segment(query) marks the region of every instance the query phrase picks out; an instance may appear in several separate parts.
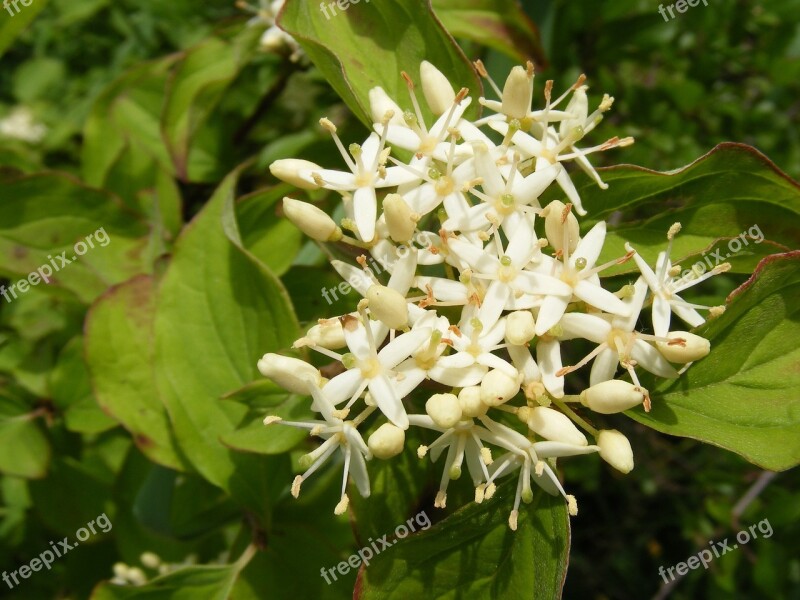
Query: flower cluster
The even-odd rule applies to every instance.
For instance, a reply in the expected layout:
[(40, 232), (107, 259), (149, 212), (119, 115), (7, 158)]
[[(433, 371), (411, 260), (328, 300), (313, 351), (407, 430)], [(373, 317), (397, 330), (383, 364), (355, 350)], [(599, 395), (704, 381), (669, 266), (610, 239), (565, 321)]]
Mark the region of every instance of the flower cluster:
[[(477, 62), (478, 73), (487, 78), (500, 100), (479, 99), (490, 114), (474, 122), (464, 117), (471, 102), (466, 89), (456, 91), (441, 72), (425, 61), (420, 68), (421, 91), (434, 122), (425, 118), (414, 81), (406, 73), (410, 110), (404, 110), (379, 87), (370, 92), (374, 130), (363, 144), (343, 145), (332, 122), (322, 119), (340, 152), (347, 169), (334, 170), (296, 159), (279, 160), (270, 166), (273, 175), (306, 190), (329, 189), (341, 194), (346, 217), (338, 223), (315, 205), (285, 197), (284, 215), (314, 240), (363, 249), (357, 266), (333, 259), (333, 266), (363, 298), (352, 313), (318, 322), (293, 347), (310, 349), (335, 362), (324, 371), (297, 358), (268, 353), (258, 362), (260, 372), (291, 392), (310, 396), (318, 419), (300, 423), (269, 416), (264, 422), (304, 428), (324, 442), (300, 461), (305, 472), (295, 478), (291, 492), (297, 497), (302, 483), (338, 450), (344, 457), (343, 493), (334, 513), (342, 514), (348, 507), (347, 483), (350, 476), (363, 496), (370, 495), (367, 461), (392, 458), (403, 451), (408, 427), (430, 429), (439, 436), (429, 445), (417, 448), (418, 457), (445, 458), (435, 506), (445, 507), (449, 482), (460, 477), (465, 462), (479, 503), (493, 496), (497, 479), (516, 472), (519, 478), (509, 526), (516, 530), (520, 501), (531, 502), (533, 483), (566, 499), (571, 515), (577, 512), (576, 500), (565, 492), (556, 473), (557, 458), (596, 452), (623, 474), (634, 468), (631, 445), (617, 430), (596, 430), (585, 418), (587, 410), (609, 415), (651, 402), (637, 375), (637, 367), (667, 379), (680, 376), (675, 365), (687, 365), (709, 353), (709, 341), (685, 331), (669, 331), (671, 312), (693, 327), (703, 321), (697, 309), (676, 294), (711, 274), (674, 286), (672, 279), (681, 268), (670, 264), (669, 249), (660, 255), (654, 270), (628, 245), (626, 254), (598, 265), (607, 225), (599, 221), (581, 237), (577, 216), (587, 214), (565, 164), (574, 161), (602, 187), (607, 187), (587, 158), (590, 154), (628, 145), (634, 140), (615, 137), (595, 147), (582, 147), (581, 140), (597, 126), (614, 101), (606, 94), (595, 110), (590, 110), (583, 75), (563, 95), (553, 98), (551, 80), (544, 85), (544, 108), (532, 110), (534, 65), (513, 68), (501, 91)], [(633, 259), (643, 275), (617, 290), (605, 289), (599, 275), (607, 268)], [(578, 338), (597, 345), (584, 359), (566, 367), (562, 362), (562, 345)], [(588, 385), (580, 394), (565, 395), (565, 383), (581, 385), (572, 373), (593, 360)], [(652, 304), (654, 335), (636, 329), (646, 303)], [(556, 185), (565, 198), (540, 205), (544, 191)], [(380, 261), (390, 276), (382, 283), (371, 269), (368, 261)], [(409, 394), (429, 388), (423, 410)], [(412, 153), (408, 162), (391, 156), (394, 148)], [(679, 229), (677, 224), (668, 232), (669, 244)], [(631, 380), (615, 379), (619, 371)]]
[(287, 54), (292, 62), (300, 61), (304, 54), (296, 40), (290, 35), (284, 31), (276, 24), (277, 18), (286, 0), (260, 0), (257, 6), (252, 5), (244, 0), (236, 0), (237, 7), (253, 15), (248, 22), (249, 26), (266, 28), (260, 39), (260, 45), (263, 50), (278, 54)]

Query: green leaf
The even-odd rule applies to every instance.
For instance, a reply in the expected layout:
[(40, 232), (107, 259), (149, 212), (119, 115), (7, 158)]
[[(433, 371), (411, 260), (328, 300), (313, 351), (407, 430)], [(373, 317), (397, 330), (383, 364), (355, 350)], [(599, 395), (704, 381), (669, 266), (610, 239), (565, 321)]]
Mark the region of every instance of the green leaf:
[(470, 40), (505, 53), (520, 61), (533, 60), (538, 68), (545, 68), (547, 64), (538, 29), (526, 14), (518, 0), (433, 0), (434, 11), (450, 34), (456, 37)]
[(188, 567), (157, 578), (141, 586), (117, 586), (109, 584), (102, 584), (92, 593), (91, 600), (194, 600), (200, 598), (207, 600), (227, 600), (241, 568), (234, 565), (225, 566), (200, 566)]
[(0, 396), (0, 473), (33, 479), (44, 477), (47, 471), (51, 453), (49, 441), (27, 406), (19, 401), (13, 399), (4, 394)]
[[(379, 85), (402, 107), (410, 106), (406, 84), (400, 74), (403, 70), (419, 83), (419, 65), (427, 59), (446, 75), (455, 89), (467, 86), (475, 98), (482, 93), (481, 83), (470, 63), (432, 12), (429, 0), (384, 0), (351, 4), (344, 12), (335, 7), (336, 15), (326, 18), (318, 3), (301, 0), (287, 0), (279, 21), (280, 25), (297, 39), (311, 59), (354, 113), (371, 129), (373, 121), (370, 115), (368, 91)], [(478, 108), (474, 102), (468, 114), (477, 115)], [(423, 106), (426, 121), (431, 117)]]
[[(30, 278), (36, 269), (48, 269), (52, 275), (47, 286), (38, 273), (33, 280), (41, 291), (63, 288), (72, 292), (82, 301), (88, 303), (110, 286), (151, 269), (144, 258), (147, 232), (146, 226), (123, 208), (115, 197), (101, 190), (86, 187), (70, 177), (58, 174), (39, 174), (0, 182), (0, 195), (4, 200), (0, 205), (0, 273), (11, 277)], [(9, 297), (23, 293), (30, 283), (17, 284)], [(88, 248), (88, 237), (94, 247)]]
[(291, 186), (280, 185), (276, 188), (259, 192), (243, 197), (236, 205), (237, 217), (241, 227), (241, 235), (245, 247), (262, 261), (276, 275), (281, 276), (289, 269), (303, 242), (303, 236), (300, 230), (278, 212), (277, 201), (292, 190)]
[(700, 327), (697, 333), (711, 340), (711, 353), (693, 366), (679, 380), (663, 382), (651, 389), (653, 411), (649, 413), (638, 410), (626, 413), (637, 421), (664, 433), (693, 438), (728, 449), (766, 469), (783, 470), (800, 464), (800, 370), (800, 348), (796, 342), (800, 337), (799, 307), (796, 299), (800, 296), (800, 251), (776, 255), (763, 260), (751, 279), (730, 295), (726, 313)]
[(234, 453), (221, 444), (220, 437), (233, 431), (248, 411), (236, 403), (219, 400), (223, 395), (260, 377), (256, 370), (257, 361), (264, 353), (288, 346), (297, 336), (297, 323), (288, 297), (279, 280), (251, 254), (243, 248), (234, 211), (234, 193), (239, 174), (238, 170), (227, 177), (200, 214), (186, 228), (176, 244), (173, 258), (157, 293), (155, 327), (155, 374), (160, 396), (167, 407), (180, 448), (192, 464), (206, 479), (228, 491), (237, 499), (262, 514), (267, 505), (271, 461), (258, 457)]
[[(617, 258), (625, 253), (624, 244), (627, 240), (652, 266), (658, 253), (665, 248), (667, 231), (674, 222), (682, 222), (682, 230), (675, 238), (672, 251), (673, 263), (681, 262), (704, 251), (719, 249), (721, 258), (730, 262), (734, 272), (750, 274), (758, 261), (767, 255), (800, 246), (800, 186), (755, 149), (741, 144), (723, 143), (683, 169), (666, 174), (628, 165), (602, 169), (601, 175), (610, 187), (604, 191), (584, 176), (574, 178), (588, 215), (580, 221), (584, 232), (599, 220), (607, 219), (616, 211), (622, 211), (623, 222), (610, 228), (599, 263)], [(603, 271), (604, 276), (633, 272), (636, 266), (631, 262)], [(548, 197), (563, 197), (560, 190), (548, 193)], [(720, 261), (709, 252), (708, 259), (713, 265)], [(744, 233), (739, 242), (732, 241)], [(684, 263), (684, 269), (692, 265)]]
[(179, 177), (186, 180), (205, 181), (214, 175), (213, 170), (191, 169), (190, 154), (195, 148), (192, 143), (194, 137), (220, 100), (225, 91), (251, 57), (257, 46), (258, 37), (253, 29), (248, 28), (237, 38), (230, 42), (215, 38), (210, 38), (187, 52), (176, 68), (169, 84), (162, 119), (164, 136)]
[(54, 405), (64, 412), (65, 424), (68, 430), (80, 433), (100, 433), (116, 426), (117, 422), (106, 414), (99, 406), (92, 392), (88, 370), (83, 355), (83, 339), (79, 336), (74, 338), (63, 347), (55, 366), (49, 374), (49, 386)]
[[(532, 504), (521, 506), (517, 532), (509, 530), (507, 520), (512, 507), (516, 485), (515, 480), (499, 487), (494, 498), (481, 504), (471, 503), (427, 530), (419, 530), (427, 523), (423, 517), (414, 523), (419, 532), (397, 542), (373, 559), (367, 570), (362, 568), (354, 597), (360, 600), (397, 600), (415, 597), (429, 599), (451, 598), (527, 600), (560, 599), (566, 573), (570, 534), (566, 505), (561, 497), (549, 496), (536, 488)], [(387, 532), (391, 541), (396, 532)]]
[(284, 393), (282, 402), (265, 410), (259, 406), (247, 412), (237, 430), (221, 437), (223, 443), (236, 450), (261, 454), (280, 454), (290, 450), (307, 437), (307, 432), (296, 428), (276, 424), (269, 427), (264, 426), (263, 420), (266, 414), (278, 416), (284, 419), (297, 421), (311, 419), (314, 415), (309, 409), (310, 402), (308, 398)]
[(154, 378), (153, 367), (154, 354), (153, 323), (155, 311), (154, 286), (151, 277), (140, 276), (112, 289), (97, 301), (88, 313), (85, 326), (87, 362), (97, 400), (102, 407), (128, 430), (139, 449), (156, 463), (179, 470), (187, 469), (187, 464), (180, 454), (172, 433), (168, 414), (159, 397)]
[(10, 48), (16, 38), (48, 4), (48, 0), (37, 0), (27, 7), (17, 4), (20, 10), (11, 15), (4, 8), (1, 16), (0, 25), (0, 58)]

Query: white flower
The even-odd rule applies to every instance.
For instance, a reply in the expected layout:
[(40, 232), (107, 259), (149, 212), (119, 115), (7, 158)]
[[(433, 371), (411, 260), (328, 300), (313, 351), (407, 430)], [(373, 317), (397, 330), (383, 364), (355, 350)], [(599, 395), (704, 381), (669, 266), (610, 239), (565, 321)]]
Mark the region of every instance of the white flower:
[(470, 475), (476, 488), (490, 477), (486, 465), (491, 463), (491, 452), (481, 444), (481, 434), (485, 431), (470, 418), (459, 422), (450, 427), (443, 427), (438, 424), (428, 415), (408, 415), (411, 425), (438, 431), (442, 434), (429, 446), (420, 446), (417, 452), (419, 457), (424, 457), (429, 451), (433, 461), (436, 462), (444, 449), (448, 449), (439, 489), (435, 499), (435, 507), (440, 508), (446, 507), (447, 489), (450, 481), (459, 479), (462, 471), (461, 467), (465, 458)]
[(323, 388), (330, 401), (336, 406), (348, 399), (347, 409), (368, 389), (373, 400), (384, 415), (394, 424), (402, 429), (407, 429), (408, 423), (405, 409), (393, 379), (394, 369), (430, 338), (432, 332), (431, 328), (418, 328), (397, 337), (378, 351), (371, 327), (363, 325), (362, 318), (352, 315), (342, 317), (344, 335), (350, 352), (342, 356), (340, 360), (347, 370), (329, 381)]
[(527, 503), (532, 502), (533, 494), (530, 484), (532, 478), (543, 490), (552, 495), (561, 494), (569, 504), (570, 514), (577, 515), (577, 506), (574, 497), (567, 495), (551, 467), (542, 459), (586, 454), (598, 451), (598, 446), (568, 444), (554, 441), (532, 442), (523, 435), (507, 426), (493, 421), (487, 417), (481, 417), (481, 422), (488, 428), (480, 434), (481, 439), (505, 449), (509, 452), (493, 462), (486, 489), (486, 498), (493, 496), (493, 483), (495, 479), (516, 469), (521, 469), (516, 492), (514, 506), (509, 519), (509, 527), (516, 531), (519, 505), (521, 499)]
[(326, 461), (339, 448), (344, 456), (344, 467), (341, 498), (334, 511), (336, 515), (345, 513), (349, 502), (346, 490), (348, 476), (352, 475), (359, 491), (364, 498), (370, 496), (370, 485), (365, 461), (373, 457), (357, 428), (376, 408), (368, 407), (352, 421), (345, 421), (347, 411), (336, 411), (333, 404), (324, 391), (319, 389), (316, 385), (310, 384), (308, 390), (314, 399), (313, 409), (321, 414), (323, 420), (301, 421), (285, 421), (279, 417), (269, 416), (264, 419), (265, 426), (276, 423), (310, 430), (310, 434), (320, 437), (326, 441), (313, 451), (301, 458), (300, 465), (307, 470), (295, 478), (291, 489), (293, 497), (298, 498), (302, 483)]
[(677, 280), (673, 277), (680, 272), (680, 267), (674, 267), (670, 261), (670, 253), (675, 235), (679, 232), (681, 227), (680, 223), (676, 223), (669, 229), (667, 250), (659, 253), (656, 262), (655, 270), (651, 269), (641, 256), (626, 242), (625, 247), (628, 252), (634, 252), (633, 257), (635, 262), (653, 295), (652, 318), (655, 336), (665, 337), (669, 330), (671, 313), (673, 312), (691, 326), (696, 328), (706, 320), (698, 313), (697, 308), (709, 308), (704, 306), (686, 302), (678, 294), (716, 274), (725, 272), (730, 269), (730, 263), (723, 263), (699, 276), (692, 270), (692, 277)]
[(35, 122), (32, 112), (25, 107), (18, 107), (12, 111), (9, 115), (0, 121), (0, 135), (9, 138), (16, 139), (30, 143), (37, 143), (41, 141), (47, 133), (47, 129), (44, 125)]
[[(606, 223), (600, 220), (578, 243), (573, 254), (568, 251), (569, 243), (563, 244), (564, 253), (563, 260), (549, 260), (551, 274), (570, 288), (567, 294), (550, 294), (544, 300), (537, 316), (536, 331), (537, 335), (543, 335), (561, 320), (573, 295), (588, 305), (617, 315), (628, 316), (631, 311), (618, 297), (601, 287), (597, 274), (604, 269), (627, 260), (627, 256), (617, 260), (595, 267), (605, 239), (606, 231)], [(565, 226), (564, 231), (565, 238), (569, 230)]]
[(415, 180), (415, 175), (400, 167), (384, 167), (388, 153), (384, 153), (386, 124), (383, 136), (372, 133), (363, 145), (354, 144), (346, 151), (336, 132), (336, 127), (328, 119), (321, 119), (320, 123), (330, 132), (344, 160), (349, 168), (349, 172), (326, 169), (315, 169), (301, 170), (299, 175), (307, 181), (331, 190), (353, 192), (352, 201), (346, 203), (349, 217), (354, 220), (357, 232), (362, 241), (369, 242), (374, 238), (377, 215), (377, 202), (376, 189), (392, 187)]

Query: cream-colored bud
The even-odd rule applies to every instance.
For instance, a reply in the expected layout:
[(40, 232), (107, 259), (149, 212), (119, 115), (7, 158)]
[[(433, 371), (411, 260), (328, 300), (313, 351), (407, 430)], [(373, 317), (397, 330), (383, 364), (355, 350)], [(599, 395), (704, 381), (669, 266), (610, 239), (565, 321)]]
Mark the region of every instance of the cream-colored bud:
[(533, 93), (533, 73), (520, 66), (515, 66), (511, 71), (505, 83), (502, 96), (502, 112), (507, 116), (513, 119), (523, 119), (527, 117), (531, 109)]
[(388, 459), (398, 455), (403, 451), (405, 440), (405, 431), (390, 423), (385, 423), (369, 436), (368, 441), (368, 447), (374, 456), (380, 459)]
[(484, 377), (480, 385), (481, 391), (481, 400), (488, 406), (499, 406), (506, 402), (515, 396), (520, 388), (518, 378), (512, 378), (502, 371), (497, 369), (489, 371)]
[(623, 380), (610, 380), (594, 385), (580, 393), (580, 400), (583, 405), (598, 413), (607, 414), (613, 414), (633, 408), (643, 402), (645, 397), (645, 390)]
[(140, 561), (145, 568), (156, 569), (161, 565), (161, 560), (159, 556), (152, 552), (145, 552), (140, 555)]
[(554, 200), (546, 206), (543, 213), (545, 216), (545, 232), (547, 239), (556, 251), (564, 251), (564, 231), (566, 227), (569, 252), (574, 252), (580, 239), (579, 225), (577, 219), (571, 210), (567, 214), (565, 222), (564, 217), (566, 206), (564, 203), (558, 200)]
[(455, 92), (447, 77), (428, 61), (423, 61), (420, 66), (420, 74), (424, 95), (427, 103), (434, 115), (439, 116), (450, 110), (455, 100), (456, 96)]
[(315, 345), (332, 350), (339, 349), (345, 347), (346, 343), (341, 322), (337, 319), (327, 319), (320, 322), (309, 330), (306, 335), (306, 339)]
[(535, 336), (535, 322), (532, 313), (528, 310), (523, 310), (510, 313), (507, 318), (505, 324), (505, 337), (508, 342), (513, 345), (523, 345), (530, 341)]
[(426, 411), (437, 426), (448, 429), (457, 424), (462, 419), (462, 410), (458, 398), (453, 394), (435, 394), (426, 403)]
[(313, 366), (301, 360), (272, 353), (266, 353), (258, 362), (258, 369), (262, 375), (272, 380), (280, 386), (290, 392), (302, 395), (309, 395), (309, 381), (316, 386), (322, 383), (321, 373)]
[(674, 342), (678, 340), (684, 340), (683, 342), (673, 343), (659, 341), (655, 343), (662, 355), (669, 361), (675, 363), (685, 363), (699, 360), (709, 354), (710, 350), (710, 344), (709, 340), (695, 334), (683, 331), (675, 331), (669, 333), (666, 337)]
[(366, 297), (371, 314), (391, 329), (402, 329), (406, 327), (408, 323), (408, 304), (406, 298), (397, 291), (382, 285), (376, 284), (368, 288)]
[(462, 389), (458, 395), (459, 403), (464, 417), (471, 418), (479, 417), (485, 415), (489, 407), (481, 401), (481, 390), (479, 386), (471, 386)]
[(318, 165), (309, 161), (298, 159), (281, 159), (273, 162), (269, 168), (271, 173), (280, 180), (302, 189), (313, 190), (319, 189), (319, 185), (300, 176), (300, 171), (317, 171), (322, 168)]
[(289, 220), (304, 233), (315, 240), (324, 242), (341, 240), (343, 234), (341, 230), (329, 215), (314, 205), (287, 197), (283, 201), (283, 207), (284, 213)]
[(528, 414), (527, 424), (530, 429), (539, 435), (549, 440), (579, 446), (587, 446), (588, 442), (586, 438), (566, 415), (553, 409), (539, 406), (532, 408)]
[(599, 453), (602, 459), (619, 471), (625, 474), (629, 473), (634, 467), (634, 461), (632, 449), (629, 441), (626, 436), (616, 430), (600, 430), (596, 437), (596, 445), (600, 448)]
[(381, 87), (378, 86), (371, 89), (369, 93), (370, 110), (372, 119), (374, 123), (382, 123), (388, 111), (392, 113), (389, 123), (395, 125), (405, 126), (403, 119), (403, 111), (386, 93)]
[(409, 241), (412, 237), (416, 229), (417, 222), (408, 203), (398, 194), (388, 194), (383, 201), (383, 207), (386, 224), (391, 238), (394, 242), (403, 243)]

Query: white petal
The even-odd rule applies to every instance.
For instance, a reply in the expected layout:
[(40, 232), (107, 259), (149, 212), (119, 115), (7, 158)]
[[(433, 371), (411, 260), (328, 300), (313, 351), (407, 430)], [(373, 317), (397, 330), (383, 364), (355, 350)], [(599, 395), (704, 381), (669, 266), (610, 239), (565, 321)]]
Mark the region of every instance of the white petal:
[(513, 188), (513, 193), (518, 202), (529, 205), (539, 206), (538, 198), (555, 179), (562, 168), (560, 164), (556, 163), (548, 166), (529, 175), (520, 181), (516, 179)]
[(631, 308), (619, 298), (607, 290), (584, 280), (578, 282), (574, 288), (574, 294), (583, 301), (592, 306), (613, 314), (627, 316), (631, 314)]
[(374, 237), (377, 214), (377, 200), (374, 187), (360, 187), (354, 192), (353, 203), (354, 217), (357, 230), (362, 240), (367, 241), (371, 241)]
[(587, 263), (586, 268), (589, 269), (594, 266), (601, 251), (606, 237), (606, 225), (604, 221), (599, 221), (578, 243), (570, 261), (574, 268), (576, 258), (583, 257)]
[(548, 330), (558, 323), (564, 314), (569, 302), (569, 296), (559, 296), (549, 295), (544, 300), (537, 316), (535, 332), (537, 336), (541, 336), (547, 333)]
[(493, 327), (500, 316), (510, 295), (512, 290), (508, 284), (500, 281), (492, 281), (487, 290), (478, 314), (478, 318), (485, 327)]
[(429, 328), (421, 328), (417, 329), (412, 329), (409, 333), (404, 333), (397, 337), (378, 352), (378, 357), (382, 365), (387, 369), (392, 369), (402, 362), (431, 338), (432, 330)]
[(513, 265), (518, 268), (522, 268), (529, 262), (535, 251), (533, 226), (528, 219), (522, 219), (515, 229), (506, 250), (506, 254), (511, 260)]
[(564, 314), (560, 322), (563, 329), (563, 335), (559, 336), (559, 340), (568, 340), (578, 338), (582, 338), (587, 339), (597, 344), (605, 342), (612, 328), (610, 323), (598, 316), (589, 314), (572, 312)]
[(595, 357), (590, 376), (590, 385), (592, 385), (613, 379), (619, 363), (619, 356), (617, 350), (608, 347), (603, 350)]
[(381, 411), (393, 424), (402, 429), (407, 429), (409, 424), (405, 409), (395, 390), (387, 377), (382, 375), (371, 379), (369, 382), (369, 390), (373, 400)]
[(543, 341), (541, 340), (536, 343), (537, 362), (541, 370), (542, 376), (542, 382), (549, 393), (558, 399), (564, 395), (564, 376), (555, 376), (555, 373), (563, 367), (560, 351), (560, 345), (558, 341)]
[(442, 228), (451, 231), (473, 231), (485, 228), (490, 224), (486, 216), (493, 207), (487, 203), (481, 203), (466, 209), (463, 213), (457, 214), (453, 214), (448, 210), (448, 219), (442, 224)]
[(325, 395), (332, 404), (337, 405), (351, 398), (356, 391), (363, 380), (360, 370), (356, 369), (352, 369), (335, 376), (322, 389)]
[(574, 184), (571, 180), (568, 172), (564, 169), (562, 169), (555, 179), (566, 195), (569, 200), (573, 205), (578, 215), (583, 216), (587, 214), (586, 210), (582, 207), (582, 203), (580, 197)]
[(529, 348), (522, 346), (515, 346), (511, 345), (507, 349), (516, 369), (523, 374), (523, 383), (527, 384), (533, 381), (539, 381), (541, 378), (541, 373), (538, 366), (531, 353)]
[(634, 293), (633, 297), (628, 298), (623, 302), (628, 306), (630, 311), (628, 315), (622, 316), (615, 316), (612, 321), (612, 327), (626, 331), (632, 331), (634, 330), (649, 288), (643, 277), (639, 277), (634, 284)]
[(355, 483), (362, 497), (366, 498), (370, 496), (370, 483), (366, 465), (365, 459), (361, 452), (357, 451), (351, 451), (350, 468), (350, 476)]
[(480, 365), (475, 364), (465, 368), (447, 368), (440, 364), (436, 364), (428, 373), (431, 379), (446, 386), (457, 387), (467, 387), (479, 384), (487, 372), (486, 368)]
[(655, 336), (665, 337), (669, 331), (672, 310), (669, 302), (660, 295), (655, 295), (653, 299), (652, 318)]
[(330, 262), (342, 278), (349, 283), (349, 285), (358, 291), (361, 296), (366, 296), (367, 291), (373, 283), (364, 270), (353, 266), (338, 260), (334, 260)]
[[(705, 320), (701, 314), (695, 309), (690, 307), (682, 306), (676, 302), (673, 302), (671, 306), (673, 312), (680, 318), (693, 327), (697, 327), (705, 322)], [(673, 300), (679, 301), (683, 300), (677, 296), (673, 296)]]
[(514, 282), (519, 289), (530, 294), (563, 296), (568, 299), (572, 294), (572, 288), (567, 284), (560, 280), (548, 275), (527, 271), (520, 271), (514, 281)]
[(638, 364), (650, 372), (660, 377), (671, 378), (677, 378), (678, 374), (674, 367), (673, 368), (657, 349), (648, 343), (640, 339), (636, 339), (631, 350), (631, 357), (636, 360)]
[[(390, 125), (388, 129), (386, 139), (390, 145), (414, 152), (418, 150), (421, 143), (420, 137), (416, 132), (409, 128), (404, 126), (400, 126)], [(382, 130), (382, 125), (378, 124), (375, 129)]]
[(400, 293), (401, 295), (406, 296), (413, 283), (417, 265), (417, 250), (414, 248), (407, 248), (404, 256), (401, 256), (392, 266), (392, 273), (387, 287)]

